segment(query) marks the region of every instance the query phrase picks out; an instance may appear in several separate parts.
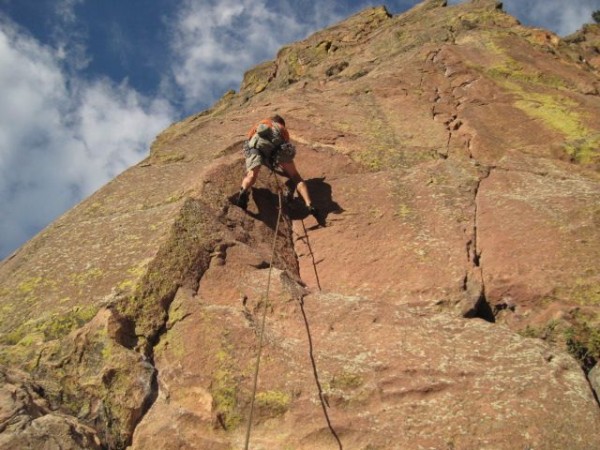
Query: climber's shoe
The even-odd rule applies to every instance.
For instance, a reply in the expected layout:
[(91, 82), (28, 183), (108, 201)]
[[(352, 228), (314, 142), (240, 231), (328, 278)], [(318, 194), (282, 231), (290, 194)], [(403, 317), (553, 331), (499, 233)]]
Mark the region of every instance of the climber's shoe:
[(312, 205), (308, 207), (309, 213), (310, 214), (315, 218), (320, 226), (325, 227), (326, 225), (325, 218), (321, 211), (320, 211), (313, 206)]
[(247, 210), (249, 197), (249, 192), (246, 190), (241, 189), (238, 195), (238, 198), (236, 203), (238, 207), (242, 208), (243, 210)]

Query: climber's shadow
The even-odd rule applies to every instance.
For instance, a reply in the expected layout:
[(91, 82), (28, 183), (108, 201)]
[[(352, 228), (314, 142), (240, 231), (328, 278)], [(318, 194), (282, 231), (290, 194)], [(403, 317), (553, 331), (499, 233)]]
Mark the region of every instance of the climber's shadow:
[(261, 221), (270, 228), (274, 230), (277, 224), (279, 202), (278, 195), (265, 188), (260, 188), (254, 187), (252, 191), (252, 198), (256, 205), (258, 211), (256, 214), (248, 209), (247, 214), (256, 219)]
[[(254, 212), (252, 207), (251, 207), (242, 213), (256, 220), (263, 222), (265, 225), (274, 230), (277, 224), (279, 200), (277, 194), (270, 191), (269, 189), (260, 187), (253, 187), (250, 202), (256, 205), (257, 212)], [(229, 196), (228, 200), (231, 205), (237, 205), (237, 202), (239, 194), (237, 193)]]
[[(333, 198), (332, 189), (331, 185), (325, 181), (325, 177), (305, 180), (307, 186), (314, 206), (319, 210), (326, 222), (330, 214), (341, 214), (344, 210)], [(291, 220), (303, 220), (309, 215), (308, 210), (296, 191), (294, 200), (286, 202), (287, 207), (286, 211)], [(288, 179), (285, 186), (289, 192), (294, 192), (294, 182)]]
[[(260, 187), (254, 187), (252, 190), (252, 199), (255, 203), (257, 208), (257, 214), (250, 210), (246, 211), (247, 214), (257, 220), (261, 221), (271, 229), (275, 229), (277, 222), (279, 202), (278, 194), (266, 188)], [(314, 205), (320, 212), (326, 222), (329, 214), (341, 214), (344, 210), (340, 205), (333, 200), (331, 184), (325, 182), (325, 177), (305, 180)], [(282, 201), (284, 213), (292, 220), (303, 220), (309, 216), (308, 208), (295, 190), (294, 183), (288, 179), (285, 184)], [(230, 203), (235, 204), (237, 198), (237, 194), (229, 198)], [(317, 225), (309, 229), (319, 227)]]

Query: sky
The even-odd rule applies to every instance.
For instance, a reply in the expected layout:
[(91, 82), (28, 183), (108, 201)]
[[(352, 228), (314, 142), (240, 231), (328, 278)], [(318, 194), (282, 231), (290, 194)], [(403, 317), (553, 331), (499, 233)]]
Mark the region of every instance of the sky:
[[(413, 0), (390, 0), (385, 3), (361, 0), (116, 0), (0, 0), (0, 259), (5, 258), (55, 219), (126, 169), (146, 157), (154, 137), (173, 122), (209, 107), (229, 89), (239, 89), (244, 72), (260, 62), (274, 58), (278, 49), (368, 7), (384, 4), (393, 15), (402, 12), (420, 2)], [(591, 21), (592, 11), (600, 9), (600, 0), (504, 0), (504, 9), (525, 24), (546, 28), (562, 36), (570, 34)]]

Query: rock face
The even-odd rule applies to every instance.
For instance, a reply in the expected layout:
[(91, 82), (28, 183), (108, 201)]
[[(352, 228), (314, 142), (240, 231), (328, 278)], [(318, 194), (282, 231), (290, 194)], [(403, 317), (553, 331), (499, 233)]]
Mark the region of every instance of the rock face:
[[(444, 1), (430, 0), (394, 18), (383, 8), (371, 8), (279, 51), (276, 59), (249, 70), (239, 91), (226, 94), (213, 108), (171, 126), (156, 139), (149, 156), (55, 222), (0, 265), (0, 448), (242, 448), (245, 442), (264, 307), (267, 314), (251, 432), (250, 448), (463, 449), (600, 449), (600, 408), (589, 381), (597, 385), (597, 361), (600, 356), (600, 76), (594, 56), (596, 25), (564, 41), (544, 30), (524, 28), (493, 1), (478, 0), (446, 8)], [(246, 214), (230, 203), (243, 175), (241, 143), (250, 125), (275, 111), (285, 116), (298, 152), (296, 160), (318, 207), (327, 214), (328, 227), (319, 227), (297, 198), (285, 206), (275, 245), (274, 268), (268, 271), (277, 219), (279, 180), (263, 171)]]

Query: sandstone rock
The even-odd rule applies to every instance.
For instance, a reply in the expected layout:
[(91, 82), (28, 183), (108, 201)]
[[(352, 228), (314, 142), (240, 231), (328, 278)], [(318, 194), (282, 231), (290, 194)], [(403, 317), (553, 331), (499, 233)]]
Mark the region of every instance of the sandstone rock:
[(0, 368), (0, 433), (0, 449), (34, 448), (93, 449), (101, 449), (100, 440), (96, 432), (92, 427), (86, 426), (73, 417), (58, 413), (52, 411), (43, 397), (43, 389), (38, 385), (33, 384), (27, 374), (11, 369), (5, 370)]
[[(304, 308), (290, 294), (277, 276), (268, 322), (257, 401), (259, 406), (252, 430), (252, 448), (283, 447), (321, 449), (336, 447), (322, 412), (308, 351), (313, 351), (333, 427), (345, 448), (445, 448), (452, 445), (456, 448), (589, 448), (596, 439), (581, 425), (599, 414), (586, 381), (574, 360), (561, 352), (555, 352), (537, 339), (524, 339), (506, 329), (477, 320), (467, 321), (445, 314), (430, 314), (419, 305), (398, 305), (377, 299), (331, 293), (315, 294), (304, 299)], [(157, 442), (164, 448), (216, 448), (243, 447), (252, 387), (252, 369), (256, 352), (256, 333), (261, 314), (253, 308), (260, 299), (260, 290), (243, 280), (236, 286), (249, 298), (245, 307), (234, 294), (215, 296), (224, 271), (238, 272), (241, 268), (224, 266), (211, 268), (202, 279), (198, 293), (178, 293), (177, 314), (186, 318), (173, 324), (157, 348), (156, 361), (161, 377), (159, 398), (136, 430), (132, 448), (145, 448)], [(256, 270), (252, 278), (265, 284), (266, 269)], [(571, 412), (566, 416), (548, 415), (546, 410), (559, 411), (565, 407)], [(309, 322), (311, 349), (303, 317)]]
[[(591, 48), (593, 29), (585, 29), (585, 38), (565, 42), (548, 32), (521, 26), (493, 1), (471, 1), (447, 8), (444, 1), (432, 0), (395, 17), (382, 8), (372, 8), (279, 51), (275, 59), (248, 71), (239, 93), (228, 92), (214, 107), (171, 126), (157, 137), (146, 160), (134, 166), (55, 222), (0, 265), (0, 363), (7, 368), (0, 384), (0, 444), (42, 449), (51, 433), (63, 448), (240, 448), (244, 444), (263, 307), (268, 314), (252, 432), (252, 448), (331, 448), (337, 444), (320, 407), (323, 398), (334, 431), (346, 448), (575, 448), (599, 448), (600, 409), (584, 373), (598, 361), (600, 230), (599, 213), (600, 78), (595, 67), (577, 59)], [(297, 164), (329, 225), (320, 228), (297, 199), (286, 205), (278, 235), (268, 304), (265, 295), (278, 203), (277, 190), (284, 181), (262, 173), (246, 214), (230, 203), (244, 171), (239, 150), (247, 127), (275, 110), (285, 116), (298, 151)]]
[(589, 372), (588, 377), (593, 388), (597, 399), (600, 398), (600, 366), (598, 365), (597, 365)]
[[(586, 24), (581, 30), (565, 38), (565, 41), (570, 44), (574, 54), (573, 57), (577, 62), (591, 66), (596, 70), (600, 70), (600, 57), (595, 49), (597, 49), (600, 42), (600, 24)], [(598, 95), (598, 90), (594, 92)]]

